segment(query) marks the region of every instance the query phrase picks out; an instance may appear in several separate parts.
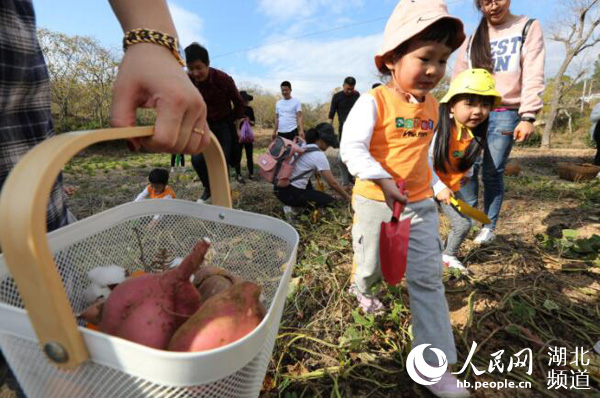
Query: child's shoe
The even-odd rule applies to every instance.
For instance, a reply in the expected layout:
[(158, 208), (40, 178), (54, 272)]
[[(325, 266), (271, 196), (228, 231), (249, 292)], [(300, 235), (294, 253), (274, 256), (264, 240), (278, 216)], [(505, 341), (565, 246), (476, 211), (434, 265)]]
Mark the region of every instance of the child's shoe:
[(355, 284), (352, 284), (349, 289), (349, 293), (356, 297), (360, 308), (367, 314), (373, 314), (383, 312), (384, 306), (377, 297), (363, 294), (357, 287)]
[(496, 237), (496, 236), (493, 231), (489, 228), (485, 226), (474, 240), (474, 243), (479, 244), (484, 244), (492, 242)]
[(453, 375), (452, 375), (450, 370), (447, 370), (442, 376), (440, 380), (436, 383), (432, 385), (427, 385), (425, 386), (431, 393), (437, 397), (444, 398), (466, 398), (470, 396), (469, 391), (464, 387), (459, 387), (457, 383), (458, 379)]
[(454, 256), (449, 255), (445, 254), (442, 254), (442, 260), (445, 267), (452, 268), (460, 270), (461, 273), (467, 273), (468, 271), (466, 267)]

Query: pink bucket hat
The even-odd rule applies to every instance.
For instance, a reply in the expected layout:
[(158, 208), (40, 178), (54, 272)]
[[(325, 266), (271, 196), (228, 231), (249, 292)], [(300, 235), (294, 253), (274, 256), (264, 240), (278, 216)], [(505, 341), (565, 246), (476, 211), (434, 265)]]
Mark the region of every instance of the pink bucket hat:
[(452, 48), (453, 52), (463, 43), (465, 36), (462, 21), (455, 17), (449, 15), (446, 4), (444, 0), (400, 0), (389, 19), (385, 28), (383, 45), (379, 52), (375, 57), (375, 63), (379, 71), (383, 67), (385, 55), (396, 48), (400, 45), (423, 31), (428, 27), (440, 20), (446, 18), (455, 22), (458, 30), (456, 33), (457, 39)]

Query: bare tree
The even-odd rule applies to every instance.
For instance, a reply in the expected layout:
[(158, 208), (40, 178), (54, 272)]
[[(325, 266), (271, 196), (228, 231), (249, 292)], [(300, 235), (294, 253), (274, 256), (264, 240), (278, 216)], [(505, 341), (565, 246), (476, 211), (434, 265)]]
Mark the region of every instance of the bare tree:
[(600, 0), (571, 0), (565, 3), (568, 12), (561, 15), (561, 20), (559, 25), (566, 28), (554, 32), (549, 39), (564, 43), (566, 52), (564, 60), (560, 67), (558, 72), (555, 77), (556, 87), (552, 99), (549, 113), (547, 117), (542, 139), (542, 148), (550, 148), (550, 138), (554, 123), (560, 108), (560, 101), (562, 96), (570, 88), (565, 86), (563, 79), (566, 71), (573, 59), (585, 50), (594, 46), (600, 41), (600, 35), (594, 35), (595, 31), (600, 23), (600, 17), (599, 12)]

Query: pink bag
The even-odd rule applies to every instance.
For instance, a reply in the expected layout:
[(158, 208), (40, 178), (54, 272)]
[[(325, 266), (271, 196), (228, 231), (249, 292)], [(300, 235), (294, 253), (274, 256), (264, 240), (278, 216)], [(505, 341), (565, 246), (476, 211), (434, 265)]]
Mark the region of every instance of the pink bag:
[(254, 140), (254, 134), (252, 128), (250, 124), (247, 120), (244, 120), (240, 129), (239, 143), (252, 143)]
[(311, 147), (306, 149), (300, 147), (297, 136), (293, 141), (277, 136), (271, 143), (267, 149), (266, 153), (258, 157), (259, 172), (264, 179), (278, 187), (287, 187), (292, 181), (290, 177), (293, 171), (295, 163), (302, 154), (320, 149)]

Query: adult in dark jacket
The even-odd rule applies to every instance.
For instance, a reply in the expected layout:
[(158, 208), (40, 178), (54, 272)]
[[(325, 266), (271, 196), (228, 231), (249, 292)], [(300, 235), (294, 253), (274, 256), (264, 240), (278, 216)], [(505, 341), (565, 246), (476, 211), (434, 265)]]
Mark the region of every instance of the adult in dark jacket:
[[(207, 121), (211, 131), (215, 134), (222, 148), (228, 164), (235, 166), (234, 162), (237, 152), (237, 131), (244, 116), (244, 102), (232, 78), (223, 71), (210, 67), (210, 61), (207, 49), (197, 43), (193, 43), (185, 49), (186, 60), (189, 76), (202, 95), (207, 107)], [(201, 200), (205, 202), (211, 195), (206, 162), (203, 154), (192, 155), (192, 164), (205, 188)]]
[[(346, 77), (343, 84), (341, 91), (333, 95), (328, 118), (331, 125), (336, 113), (338, 114), (339, 128), (339, 140), (341, 141), (343, 126), (348, 115), (354, 104), (358, 99), (360, 95), (355, 89), (356, 81), (354, 77)], [(353, 183), (354, 179), (341, 159), (338, 154), (338, 163), (341, 169), (342, 187), (347, 188)]]

